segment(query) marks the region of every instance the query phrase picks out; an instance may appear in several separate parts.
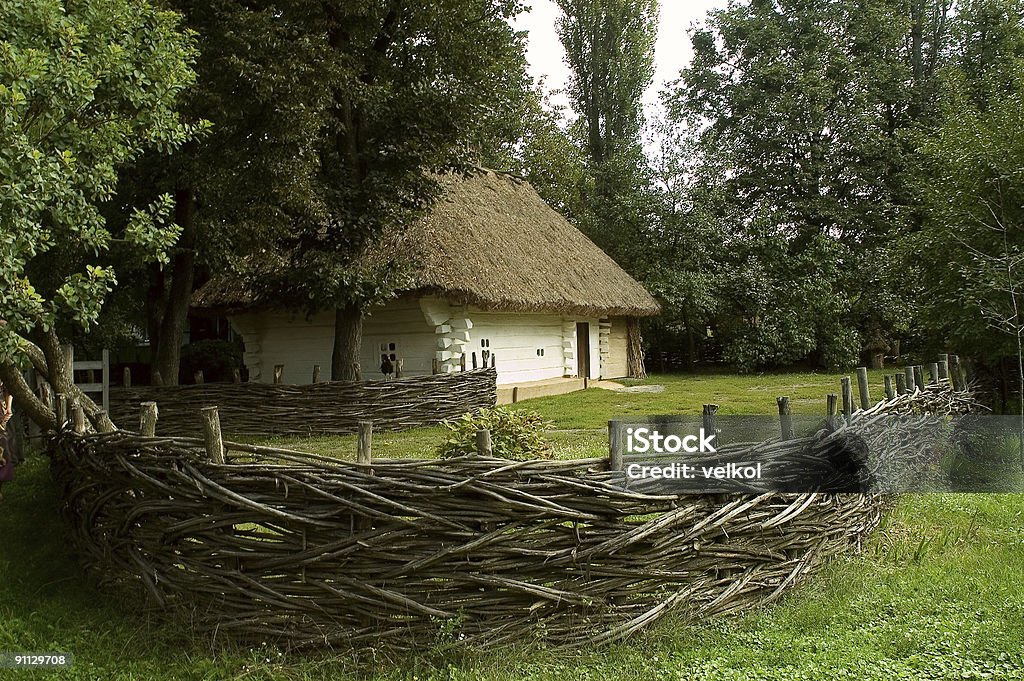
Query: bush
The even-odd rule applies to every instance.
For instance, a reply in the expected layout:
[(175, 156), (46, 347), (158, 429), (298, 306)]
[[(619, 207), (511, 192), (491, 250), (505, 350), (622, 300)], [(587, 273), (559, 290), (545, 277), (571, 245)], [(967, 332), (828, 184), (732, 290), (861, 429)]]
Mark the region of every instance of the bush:
[(446, 439), (440, 446), (438, 452), (442, 458), (468, 455), (476, 452), (476, 432), (486, 429), (491, 432), (493, 456), (517, 460), (528, 460), (536, 458), (550, 458), (550, 444), (543, 435), (550, 428), (552, 423), (544, 421), (538, 413), (532, 411), (514, 410), (504, 407), (482, 408), (455, 419), (441, 423), (449, 431)]

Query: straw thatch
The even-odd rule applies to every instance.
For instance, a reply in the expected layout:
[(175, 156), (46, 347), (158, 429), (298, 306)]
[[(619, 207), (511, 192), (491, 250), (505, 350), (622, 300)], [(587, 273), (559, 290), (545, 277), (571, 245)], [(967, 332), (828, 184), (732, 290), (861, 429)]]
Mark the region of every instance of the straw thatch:
[[(441, 178), (443, 189), (441, 198), (424, 218), (413, 225), (401, 243), (416, 271), (409, 291), (439, 295), (457, 303), (470, 304), (494, 311), (541, 311), (570, 315), (639, 317), (657, 314), (661, 309), (655, 299), (596, 245), (547, 204), (526, 181), (482, 168), (465, 177), (449, 175)], [(195, 294), (192, 305), (198, 308), (232, 310), (273, 305), (270, 301), (255, 300), (244, 284), (230, 277), (216, 277)]]

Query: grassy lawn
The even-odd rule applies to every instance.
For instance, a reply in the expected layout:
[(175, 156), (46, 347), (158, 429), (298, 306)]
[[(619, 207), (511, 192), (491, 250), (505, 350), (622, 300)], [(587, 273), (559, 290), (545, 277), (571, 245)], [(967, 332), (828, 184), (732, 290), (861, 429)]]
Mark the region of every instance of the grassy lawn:
[[(19, 469), (17, 482), (3, 487), (5, 498), (0, 504), (0, 651), (65, 651), (75, 656), (74, 667), (58, 674), (0, 670), (0, 679), (252, 679), (567, 680), (755, 680), (1024, 679), (1024, 497), (1009, 495), (927, 495), (904, 497), (860, 555), (833, 560), (824, 571), (773, 606), (740, 617), (693, 623), (667, 619), (621, 645), (570, 652), (528, 647), (485, 653), (450, 653), (440, 647), (393, 659), (378, 651), (362, 651), (357, 659), (350, 654), (283, 654), (267, 648), (211, 648), (209, 642), (191, 637), (186, 627), (99, 592), (82, 578), (62, 539), (63, 532), (45, 458), (36, 455)], [(599, 428), (627, 402), (646, 413), (699, 410), (701, 402), (719, 401), (724, 405), (746, 396), (750, 411), (771, 412), (776, 394), (822, 400), (820, 405), (801, 403), (812, 412), (823, 410), (823, 395), (839, 382), (834, 377), (794, 374), (755, 378), (712, 376), (651, 380), (672, 388), (661, 394), (601, 394), (596, 391), (528, 403), (565, 428)], [(432, 448), (436, 428), (399, 437)], [(335, 438), (309, 443), (331, 448), (339, 444)], [(374, 439), (379, 451), (389, 435)]]
[[(845, 375), (807, 372), (739, 375), (716, 373), (653, 376), (644, 381), (625, 381), (628, 385), (664, 386), (663, 392), (618, 392), (597, 388), (563, 395), (533, 399), (517, 404), (514, 408), (535, 410), (553, 424), (554, 431), (549, 435), (556, 458), (577, 458), (607, 455), (607, 421), (613, 418), (641, 415), (679, 414), (700, 414), (703, 404), (714, 403), (720, 406), (719, 415), (777, 414), (776, 396), (789, 396), (793, 414), (826, 415), (826, 394), (840, 392), (840, 378)], [(444, 428), (430, 427), (395, 433), (374, 433), (374, 456), (407, 457), (415, 458), (432, 457), (444, 437)], [(355, 459), (356, 436), (283, 437), (267, 438), (235, 437), (234, 440), (303, 450), (350, 459)], [(872, 399), (884, 398), (883, 379), (885, 371), (868, 371)]]

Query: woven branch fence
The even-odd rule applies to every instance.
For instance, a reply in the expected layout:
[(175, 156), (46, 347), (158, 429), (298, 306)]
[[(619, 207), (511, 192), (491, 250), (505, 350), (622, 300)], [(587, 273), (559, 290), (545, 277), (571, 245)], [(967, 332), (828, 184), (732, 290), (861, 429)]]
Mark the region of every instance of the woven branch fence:
[[(609, 470), (609, 459), (519, 462), (475, 456), (444, 460), (376, 459), (365, 465), (291, 451), (225, 442), (225, 463), (212, 462), (202, 440), (117, 433), (81, 435), (66, 431), (54, 440), (54, 461), (73, 544), (87, 569), (104, 585), (143, 591), (154, 606), (178, 611), (204, 633), (240, 642), (272, 642), (287, 647), (389, 645), (399, 648), (455, 641), (484, 646), (541, 638), (558, 645), (615, 641), (675, 610), (701, 616), (734, 612), (772, 601), (831, 556), (856, 546), (878, 524), (883, 496), (862, 494), (654, 495), (624, 490), (621, 470)], [(916, 389), (853, 414), (845, 430), (887, 414), (958, 414), (971, 407), (970, 395), (943, 384)], [(758, 447), (827, 446), (828, 428), (807, 439), (761, 443)], [(920, 442), (887, 444), (919, 455)]]
[(403, 430), (437, 423), (479, 408), (496, 404), (496, 371), (489, 368), (456, 373), (411, 377), (387, 381), (343, 382), (339, 381), (297, 385), (249, 383), (218, 383), (157, 387), (139, 387), (110, 391), (110, 417), (120, 428), (135, 428), (139, 422), (140, 404), (155, 401), (159, 408), (158, 434), (189, 435), (201, 433), (200, 408), (217, 404), (224, 432), (241, 435), (298, 435), (355, 433), (360, 420), (372, 420), (377, 430)]

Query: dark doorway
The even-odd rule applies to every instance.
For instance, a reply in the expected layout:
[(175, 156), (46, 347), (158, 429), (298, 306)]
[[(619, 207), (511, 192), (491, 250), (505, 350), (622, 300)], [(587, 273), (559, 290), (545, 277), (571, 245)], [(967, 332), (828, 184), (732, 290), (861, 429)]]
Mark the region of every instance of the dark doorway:
[(589, 332), (589, 323), (583, 322), (578, 322), (576, 334), (577, 344), (578, 368), (578, 376), (581, 378), (589, 378), (590, 374), (590, 355)]

